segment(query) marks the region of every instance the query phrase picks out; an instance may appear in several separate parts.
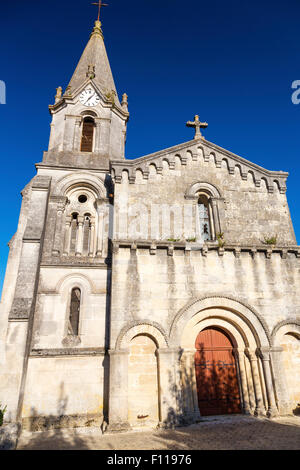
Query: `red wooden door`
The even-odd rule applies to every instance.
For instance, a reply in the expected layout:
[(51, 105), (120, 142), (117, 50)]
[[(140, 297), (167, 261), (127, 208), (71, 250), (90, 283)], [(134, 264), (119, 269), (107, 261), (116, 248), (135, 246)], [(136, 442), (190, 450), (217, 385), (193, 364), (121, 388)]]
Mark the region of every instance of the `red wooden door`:
[(233, 354), (233, 346), (228, 336), (221, 330), (217, 328), (207, 328), (199, 333), (195, 346), (197, 350), (195, 354), (195, 363), (198, 399), (201, 416), (238, 413), (241, 413), (241, 406), (235, 358)]

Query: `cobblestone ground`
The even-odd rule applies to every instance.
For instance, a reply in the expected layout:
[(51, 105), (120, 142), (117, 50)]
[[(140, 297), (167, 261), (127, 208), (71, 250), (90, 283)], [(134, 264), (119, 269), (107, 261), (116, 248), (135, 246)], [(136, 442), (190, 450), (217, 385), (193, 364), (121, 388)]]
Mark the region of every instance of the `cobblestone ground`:
[(18, 449), (29, 450), (47, 449), (52, 450), (56, 449), (79, 450), (89, 449), (98, 450), (173, 450), (300, 450), (300, 417), (277, 418), (272, 420), (238, 416), (205, 418), (201, 423), (187, 427), (177, 428), (173, 430), (155, 430), (103, 435), (97, 428), (79, 428), (75, 430), (66, 429), (43, 432), (23, 432), (19, 440)]

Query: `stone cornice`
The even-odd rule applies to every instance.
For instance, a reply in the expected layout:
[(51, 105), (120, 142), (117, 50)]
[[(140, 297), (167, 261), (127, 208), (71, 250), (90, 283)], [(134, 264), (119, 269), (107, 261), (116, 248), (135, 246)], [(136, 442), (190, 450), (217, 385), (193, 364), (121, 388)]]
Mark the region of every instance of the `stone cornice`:
[(112, 160), (110, 163), (111, 170), (114, 170), (116, 183), (121, 183), (123, 170), (128, 171), (129, 183), (135, 183), (136, 169), (141, 171), (144, 179), (149, 179), (149, 165), (153, 163), (158, 174), (162, 174), (163, 164), (163, 160), (167, 161), (171, 170), (175, 170), (175, 157), (180, 157), (182, 167), (186, 165), (189, 154), (194, 162), (202, 158), (205, 162), (209, 162), (212, 157), (217, 168), (221, 168), (223, 159), (227, 164), (228, 174), (235, 175), (235, 167), (239, 167), (241, 179), (247, 180), (249, 171), (253, 176), (255, 187), (260, 187), (262, 178), (264, 179), (269, 193), (274, 193), (274, 182), (277, 182), (280, 192), (284, 194), (286, 191), (286, 180), (289, 174), (282, 171), (270, 171), (206, 140), (192, 140), (136, 159), (128, 160)]
[(105, 356), (105, 348), (60, 348), (54, 349), (56, 348), (50, 349), (32, 349), (30, 353), (30, 357), (34, 357), (35, 358), (40, 357), (47, 358), (71, 356)]
[(112, 242), (113, 248), (113, 253), (117, 253), (120, 248), (129, 248), (133, 251), (140, 249), (149, 249), (150, 255), (155, 255), (158, 249), (165, 249), (171, 257), (174, 255), (174, 250), (184, 250), (188, 255), (193, 251), (201, 251), (203, 256), (207, 256), (209, 251), (217, 251), (219, 256), (223, 256), (225, 252), (233, 252), (236, 258), (240, 257), (241, 253), (247, 253), (254, 258), (257, 253), (264, 253), (267, 259), (271, 258), (272, 254), (279, 253), (282, 259), (286, 259), (289, 252), (295, 254), (296, 258), (300, 258), (300, 246), (294, 245), (281, 246), (265, 245), (261, 244), (253, 245), (228, 244), (223, 247), (218, 246), (217, 242), (211, 242), (204, 244), (193, 242), (180, 241), (176, 242), (165, 240), (167, 241), (135, 240), (115, 240)]

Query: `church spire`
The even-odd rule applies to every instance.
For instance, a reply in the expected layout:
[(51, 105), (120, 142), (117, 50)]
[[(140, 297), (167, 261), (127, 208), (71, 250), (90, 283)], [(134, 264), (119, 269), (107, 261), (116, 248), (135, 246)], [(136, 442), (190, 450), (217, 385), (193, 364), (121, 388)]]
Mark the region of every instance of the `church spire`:
[(104, 42), (100, 19), (96, 21), (89, 40), (85, 48), (73, 75), (67, 89), (69, 94), (73, 94), (80, 88), (87, 78), (91, 78), (102, 93), (106, 96), (114, 96), (115, 104), (120, 106), (118, 97), (108, 58)]

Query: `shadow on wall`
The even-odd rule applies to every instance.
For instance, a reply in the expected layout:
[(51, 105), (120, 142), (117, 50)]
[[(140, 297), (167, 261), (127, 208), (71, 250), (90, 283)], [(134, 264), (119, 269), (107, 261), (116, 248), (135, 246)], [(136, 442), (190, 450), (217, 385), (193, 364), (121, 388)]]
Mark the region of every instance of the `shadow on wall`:
[(293, 411), (293, 414), (296, 416), (300, 416), (300, 403), (298, 403), (296, 407)]
[[(35, 408), (32, 406), (30, 417), (23, 419), (23, 430), (34, 433), (30, 438), (30, 442), (26, 443), (23, 446), (21, 437), (21, 448), (26, 450), (27, 449), (36, 448), (41, 449), (88, 449), (82, 438), (75, 431), (66, 433), (66, 428), (72, 429), (79, 427), (88, 427), (94, 425), (94, 418), (87, 416), (66, 415), (68, 400), (68, 398), (64, 390), (64, 385), (63, 381), (60, 385), (60, 392), (57, 404), (57, 414), (55, 415), (40, 416)], [(48, 441), (47, 437), (54, 437)], [(39, 432), (37, 431), (47, 431), (45, 432)]]
[(242, 412), (240, 394), (235, 365), (235, 360), (233, 353), (225, 360), (217, 360), (209, 358), (202, 345), (196, 352), (188, 367), (183, 360), (183, 351), (181, 351), (181, 365), (178, 383), (174, 383), (173, 375), (169, 372), (169, 387), (171, 395), (176, 404), (177, 410), (170, 406), (166, 416), (161, 427), (170, 428), (199, 422), (199, 408), (201, 416), (233, 414), (238, 414)]

